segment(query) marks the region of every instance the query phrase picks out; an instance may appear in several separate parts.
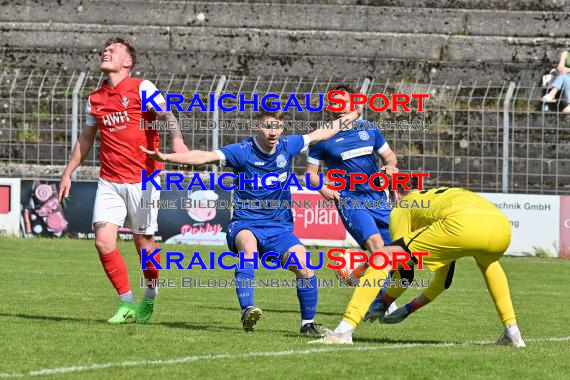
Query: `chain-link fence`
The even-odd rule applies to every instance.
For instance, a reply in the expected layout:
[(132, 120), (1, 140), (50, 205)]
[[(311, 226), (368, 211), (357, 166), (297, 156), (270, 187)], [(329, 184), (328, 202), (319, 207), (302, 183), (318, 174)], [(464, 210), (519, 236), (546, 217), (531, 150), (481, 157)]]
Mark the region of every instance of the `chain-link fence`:
[[(544, 93), (543, 88), (515, 83), (477, 83), (473, 84), (421, 83), (403, 79), (271, 77), (197, 76), (172, 74), (136, 73), (137, 77), (149, 79), (164, 93), (184, 94), (186, 108), (193, 95), (198, 93), (209, 111), (209, 97), (217, 92), (243, 95), (249, 100), (255, 92), (261, 95), (273, 93), (285, 98), (292, 94), (311, 94), (311, 103), (340, 83), (347, 83), (368, 94), (429, 93), (431, 99), (424, 101), (425, 112), (389, 112), (375, 113), (368, 109), (363, 116), (383, 126), (383, 135), (398, 156), (400, 171), (428, 171), (430, 175), (429, 185), (462, 186), (478, 191), (553, 194), (566, 194), (570, 189), (570, 116), (559, 112), (566, 105), (559, 102), (547, 109), (540, 99)], [(29, 71), (5, 69), (0, 73), (0, 176), (46, 179), (58, 179), (71, 153), (73, 134), (72, 104), (74, 90), (77, 86), (79, 133), (85, 119), (84, 108), (89, 93), (101, 85), (104, 78), (101, 73), (85, 73), (84, 80), (79, 82), (80, 73), (63, 71)], [(245, 112), (204, 112), (196, 108), (189, 112), (175, 112), (179, 118), (187, 120), (183, 129), (184, 139), (189, 148), (207, 150), (239, 141), (254, 132), (250, 129), (242, 130), (243, 122), (256, 119), (252, 106), (247, 106)], [(99, 146), (98, 141), (77, 173), (77, 179), (94, 179), (98, 176)], [(286, 118), (291, 121), (308, 121), (314, 126), (318, 121), (328, 121), (332, 116), (327, 112), (303, 112), (291, 111)], [(294, 170), (299, 173), (304, 171), (306, 159), (302, 154), (294, 161)], [(162, 131), (162, 150), (169, 151), (169, 137)], [(189, 167), (182, 170), (205, 171), (208, 167)], [(215, 117), (219, 128), (215, 131), (209, 127)], [(223, 104), (229, 108), (236, 103), (227, 98)], [(287, 130), (284, 134), (309, 132), (305, 130)], [(182, 169), (170, 165), (169, 170)]]

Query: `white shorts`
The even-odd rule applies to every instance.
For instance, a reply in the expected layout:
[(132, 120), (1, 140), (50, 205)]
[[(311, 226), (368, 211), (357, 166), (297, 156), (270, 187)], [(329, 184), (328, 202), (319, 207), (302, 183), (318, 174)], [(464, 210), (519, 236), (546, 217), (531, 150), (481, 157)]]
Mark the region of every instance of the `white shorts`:
[[(99, 177), (94, 207), (92, 223), (105, 222), (114, 224), (120, 227), (125, 226), (131, 228), (133, 234), (152, 235), (157, 231), (158, 227), (157, 221), (158, 211), (158, 207), (141, 208), (141, 198), (146, 202), (154, 201), (155, 206), (160, 197), (160, 191), (155, 189), (153, 185), (147, 185), (147, 190), (142, 190), (141, 183), (116, 183), (100, 178)], [(160, 178), (155, 178), (155, 181), (160, 185)]]

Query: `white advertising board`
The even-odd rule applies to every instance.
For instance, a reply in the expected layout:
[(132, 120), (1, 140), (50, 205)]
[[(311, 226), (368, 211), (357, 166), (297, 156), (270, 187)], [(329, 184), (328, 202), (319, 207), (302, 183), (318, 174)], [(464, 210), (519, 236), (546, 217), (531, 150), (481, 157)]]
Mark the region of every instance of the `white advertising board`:
[(559, 228), (560, 212), (560, 196), (522, 194), (480, 193), (507, 215), (511, 222), (512, 230), (512, 238), (507, 253), (515, 255), (540, 254), (547, 254), (551, 256), (559, 256), (559, 240), (560, 232)]

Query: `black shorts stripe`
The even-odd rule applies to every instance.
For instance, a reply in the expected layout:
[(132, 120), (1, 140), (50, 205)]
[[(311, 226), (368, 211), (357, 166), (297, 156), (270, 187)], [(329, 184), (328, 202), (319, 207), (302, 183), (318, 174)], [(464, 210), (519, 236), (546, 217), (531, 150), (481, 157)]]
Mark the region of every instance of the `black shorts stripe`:
[(451, 264), (446, 277), (445, 286), (444, 284), (445, 289), (447, 289), (451, 286), (454, 274), (455, 268), (455, 262), (454, 260)]

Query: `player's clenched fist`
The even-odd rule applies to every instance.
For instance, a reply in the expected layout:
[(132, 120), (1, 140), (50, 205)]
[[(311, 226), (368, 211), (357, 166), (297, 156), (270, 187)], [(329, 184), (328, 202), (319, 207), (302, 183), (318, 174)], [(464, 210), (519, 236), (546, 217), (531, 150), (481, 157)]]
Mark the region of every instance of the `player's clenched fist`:
[(386, 165), (382, 167), (381, 166), (381, 170), (385, 171), (386, 174), (390, 176), (395, 173), (398, 173), (399, 171), (399, 170), (396, 166), (390, 165)]

